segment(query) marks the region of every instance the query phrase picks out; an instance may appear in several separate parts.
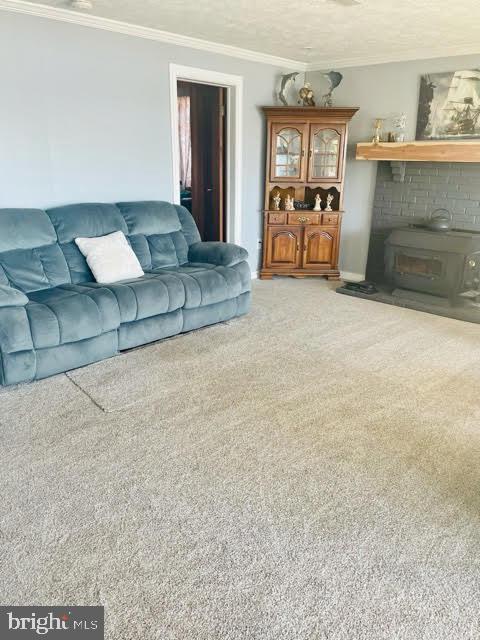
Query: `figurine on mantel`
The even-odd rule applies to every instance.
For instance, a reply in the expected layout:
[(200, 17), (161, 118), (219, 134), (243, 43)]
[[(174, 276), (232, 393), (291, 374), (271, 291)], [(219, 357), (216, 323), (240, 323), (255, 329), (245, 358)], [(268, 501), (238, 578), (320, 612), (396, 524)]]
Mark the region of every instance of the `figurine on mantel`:
[(374, 133), (373, 138), (372, 140), (373, 144), (378, 144), (381, 140), (382, 130), (384, 122), (384, 118), (376, 118), (374, 121)]
[(317, 193), (315, 196), (315, 203), (313, 209), (313, 211), (321, 211), (321, 203), (322, 201), (320, 195)]
[(326, 199), (327, 205), (324, 211), (331, 212), (332, 210), (331, 204), (334, 198), (335, 197), (331, 194), (328, 194)]
[(281, 198), (279, 193), (280, 192), (276, 191), (272, 199), (273, 201), (273, 208), (275, 211), (279, 211), (280, 210), (280, 206)]
[(293, 197), (287, 194), (287, 195), (285, 198), (285, 210), (288, 211), (295, 211), (294, 202), (294, 201)]
[(407, 115), (404, 113), (394, 116), (393, 123), (396, 130), (396, 142), (405, 142), (405, 132), (407, 121)]

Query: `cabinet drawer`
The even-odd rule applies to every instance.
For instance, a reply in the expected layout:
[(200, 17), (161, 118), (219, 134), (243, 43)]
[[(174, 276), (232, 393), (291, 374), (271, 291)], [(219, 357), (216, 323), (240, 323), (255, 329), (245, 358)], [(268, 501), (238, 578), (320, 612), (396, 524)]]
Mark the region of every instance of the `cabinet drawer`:
[(302, 213), (298, 212), (294, 213), (288, 213), (288, 224), (319, 224), (320, 217), (320, 213), (314, 213), (308, 210)]
[(269, 224), (285, 224), (286, 222), (286, 213), (280, 212), (276, 213), (269, 213), (268, 220)]
[(327, 225), (337, 225), (339, 216), (338, 214), (323, 213), (322, 216), (322, 224)]

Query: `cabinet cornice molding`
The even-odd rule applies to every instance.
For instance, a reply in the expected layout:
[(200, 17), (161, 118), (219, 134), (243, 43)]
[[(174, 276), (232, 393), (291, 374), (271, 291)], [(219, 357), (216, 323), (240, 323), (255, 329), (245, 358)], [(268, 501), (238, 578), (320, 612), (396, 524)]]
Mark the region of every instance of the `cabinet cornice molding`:
[(267, 117), (300, 117), (306, 120), (319, 118), (326, 120), (330, 119), (341, 122), (347, 122), (354, 116), (359, 109), (358, 107), (304, 107), (274, 106), (263, 106), (262, 109)]

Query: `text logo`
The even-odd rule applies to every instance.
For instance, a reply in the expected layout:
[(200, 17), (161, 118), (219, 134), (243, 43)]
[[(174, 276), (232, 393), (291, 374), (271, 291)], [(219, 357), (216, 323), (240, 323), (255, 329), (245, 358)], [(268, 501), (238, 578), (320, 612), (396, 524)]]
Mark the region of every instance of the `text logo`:
[(61, 607), (57, 606), (51, 607), (0, 606), (0, 640), (29, 640), (43, 638), (52, 638), (52, 640), (67, 640), (71, 639), (82, 640), (104, 640), (104, 607)]

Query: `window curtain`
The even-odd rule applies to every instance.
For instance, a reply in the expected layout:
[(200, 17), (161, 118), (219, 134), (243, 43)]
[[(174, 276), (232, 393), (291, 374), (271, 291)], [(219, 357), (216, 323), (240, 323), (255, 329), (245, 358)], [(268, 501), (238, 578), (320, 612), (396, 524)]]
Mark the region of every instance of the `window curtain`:
[(190, 96), (182, 96), (177, 98), (178, 102), (179, 130), (180, 162), (180, 177), (182, 189), (191, 189), (191, 166), (192, 162), (191, 149), (190, 105)]

